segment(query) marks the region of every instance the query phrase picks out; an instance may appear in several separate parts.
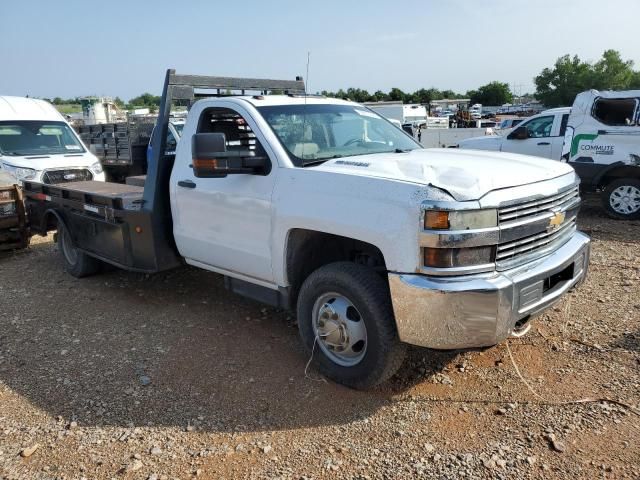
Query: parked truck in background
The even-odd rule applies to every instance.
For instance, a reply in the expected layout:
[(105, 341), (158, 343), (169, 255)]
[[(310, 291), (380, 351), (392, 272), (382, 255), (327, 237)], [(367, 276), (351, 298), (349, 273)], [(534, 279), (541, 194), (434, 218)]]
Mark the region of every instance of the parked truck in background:
[[(426, 150), (375, 112), (353, 102), (306, 95), (303, 82), (178, 75), (170, 69), (165, 80), (153, 152), (144, 187), (97, 182), (53, 186), (35, 182), (24, 184), (33, 229), (42, 235), (55, 228), (62, 260), (68, 273), (80, 277), (96, 273), (104, 262), (134, 272), (154, 273), (187, 264), (222, 274), (229, 290), (272, 305), (296, 311), (302, 343), (323, 375), (352, 388), (367, 388), (386, 380), (401, 366), (406, 343), (440, 349), (484, 347), (527, 332), (532, 319), (585, 279), (589, 259), (590, 239), (575, 229), (580, 202), (577, 175), (567, 164), (513, 155), (445, 149)], [(178, 100), (192, 104), (174, 157), (165, 155), (170, 106)], [(257, 91), (255, 95), (218, 96), (226, 90)], [(285, 91), (286, 95), (266, 95), (271, 90)], [(219, 93), (206, 98), (203, 89)]]
[(459, 148), (520, 153), (566, 162), (574, 168), (581, 179), (581, 185), (584, 190), (600, 193), (603, 206), (609, 215), (615, 218), (631, 220), (640, 218), (640, 90), (611, 92), (602, 92), (591, 90), (577, 95), (572, 107), (563, 107), (544, 111), (525, 120), (515, 128), (504, 135), (472, 138), (463, 140), (458, 143)]

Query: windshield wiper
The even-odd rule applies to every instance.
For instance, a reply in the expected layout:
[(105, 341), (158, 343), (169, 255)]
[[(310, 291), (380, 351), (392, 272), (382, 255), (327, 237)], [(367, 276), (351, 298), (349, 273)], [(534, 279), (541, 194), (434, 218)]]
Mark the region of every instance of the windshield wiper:
[(406, 149), (396, 148), (394, 151), (394, 153), (406, 153), (412, 151), (411, 149)]
[(311, 160), (307, 162), (303, 162), (302, 166), (304, 167), (309, 166), (320, 164), (332, 159), (335, 159), (344, 157), (344, 155), (334, 155), (334, 156), (321, 159), (319, 159)]

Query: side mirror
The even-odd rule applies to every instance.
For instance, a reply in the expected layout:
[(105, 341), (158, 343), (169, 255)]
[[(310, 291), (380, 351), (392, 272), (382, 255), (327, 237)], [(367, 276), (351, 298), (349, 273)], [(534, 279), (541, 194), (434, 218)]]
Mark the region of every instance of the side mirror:
[(529, 138), (528, 133), (526, 126), (518, 126), (509, 134), (507, 138), (509, 139), (522, 140)]
[(220, 178), (230, 174), (252, 174), (267, 175), (270, 170), (270, 163), (267, 157), (258, 157), (253, 150), (227, 151), (226, 146), (226, 136), (222, 133), (199, 133), (192, 136), (192, 167), (195, 177), (202, 178)]

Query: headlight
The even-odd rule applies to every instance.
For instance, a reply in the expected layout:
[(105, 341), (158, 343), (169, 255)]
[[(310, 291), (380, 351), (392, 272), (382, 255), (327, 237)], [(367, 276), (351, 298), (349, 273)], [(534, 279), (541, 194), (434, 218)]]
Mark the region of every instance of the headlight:
[(425, 211), (424, 218), (424, 228), (428, 230), (466, 230), (497, 227), (497, 211), (494, 209), (484, 209), (482, 210), (468, 210), (452, 211), (430, 210)]
[(495, 261), (495, 246), (484, 246), (482, 247), (452, 248), (424, 248), (424, 267), (444, 268), (465, 267), (490, 264)]
[(90, 166), (90, 170), (95, 174), (99, 174), (103, 172), (103, 169), (101, 164), (98, 160), (98, 162), (96, 162)]
[(4, 168), (10, 173), (17, 178), (18, 181), (29, 180), (35, 178), (37, 172), (33, 169), (11, 166), (13, 165), (4, 164)]
[(17, 168), (16, 171), (16, 177), (20, 180), (30, 180), (36, 177), (36, 170), (28, 168)]

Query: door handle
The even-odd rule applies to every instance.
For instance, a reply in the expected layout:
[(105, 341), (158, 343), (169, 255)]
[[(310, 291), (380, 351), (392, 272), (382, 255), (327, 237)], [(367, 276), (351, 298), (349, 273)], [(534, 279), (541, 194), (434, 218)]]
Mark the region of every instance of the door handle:
[(550, 145), (550, 142), (538, 142), (537, 145)]
[(193, 181), (189, 180), (180, 180), (182, 181), (178, 181), (178, 186), (186, 188), (190, 188), (192, 189), (196, 187), (196, 185)]

